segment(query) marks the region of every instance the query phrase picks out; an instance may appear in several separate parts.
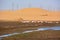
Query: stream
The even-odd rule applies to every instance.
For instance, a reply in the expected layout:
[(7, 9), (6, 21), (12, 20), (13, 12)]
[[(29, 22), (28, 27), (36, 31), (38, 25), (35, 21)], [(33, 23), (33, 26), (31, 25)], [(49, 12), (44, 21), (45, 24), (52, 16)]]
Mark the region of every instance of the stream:
[(0, 35), (0, 40), (4, 39), (3, 38), (15, 35), (27, 33), (38, 31), (42, 31), (49, 30), (60, 30), (60, 26), (56, 26), (54, 27), (48, 27), (38, 28), (34, 30), (28, 30), (21, 32), (17, 33), (19, 32), (17, 32), (10, 34)]

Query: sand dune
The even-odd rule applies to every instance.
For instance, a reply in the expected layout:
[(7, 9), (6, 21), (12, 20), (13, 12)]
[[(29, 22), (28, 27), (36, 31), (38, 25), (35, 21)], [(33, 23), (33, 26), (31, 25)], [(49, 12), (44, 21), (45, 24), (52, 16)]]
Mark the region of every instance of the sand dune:
[(60, 12), (55, 11), (54, 13), (54, 11), (50, 11), (38, 8), (24, 8), (26, 9), (16, 10), (14, 11), (10, 10), (0, 11), (0, 20), (11, 21), (17, 21), (21, 20), (21, 18), (25, 20), (43, 20), (47, 21), (45, 20), (50, 21), (60, 21)]

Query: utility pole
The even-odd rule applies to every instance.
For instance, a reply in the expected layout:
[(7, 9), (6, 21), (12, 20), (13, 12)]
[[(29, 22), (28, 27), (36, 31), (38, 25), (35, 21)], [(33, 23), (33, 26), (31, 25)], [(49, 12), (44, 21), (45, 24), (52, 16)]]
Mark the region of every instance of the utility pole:
[(17, 11), (19, 9), (19, 5), (17, 3)]
[(12, 11), (14, 11), (14, 2), (12, 2)]
[(29, 8), (31, 8), (31, 1), (29, 1), (28, 9)]

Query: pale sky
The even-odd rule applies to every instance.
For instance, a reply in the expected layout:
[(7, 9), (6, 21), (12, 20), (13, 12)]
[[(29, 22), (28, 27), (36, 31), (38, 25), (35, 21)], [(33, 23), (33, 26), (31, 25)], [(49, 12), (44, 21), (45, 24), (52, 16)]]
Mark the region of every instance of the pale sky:
[[(51, 10), (60, 10), (60, 0), (0, 0), (0, 10), (12, 10), (13, 9), (14, 10), (26, 8), (41, 8)], [(13, 6), (13, 7), (12, 8), (12, 6)]]

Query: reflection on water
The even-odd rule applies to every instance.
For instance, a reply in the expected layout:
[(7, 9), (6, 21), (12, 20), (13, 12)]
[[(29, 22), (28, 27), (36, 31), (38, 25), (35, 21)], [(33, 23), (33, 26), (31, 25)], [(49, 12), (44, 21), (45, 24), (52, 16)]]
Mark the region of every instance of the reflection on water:
[(37, 29), (42, 31), (45, 30), (60, 30), (60, 26), (56, 26), (58, 27), (51, 27), (39, 28)]
[(51, 30), (60, 30), (60, 26), (55, 26), (57, 27), (48, 27), (42, 28), (38, 28), (35, 30), (30, 30), (24, 31), (20, 33), (15, 33), (17, 32), (10, 34), (1, 35), (0, 38), (1, 40), (1, 38), (11, 36), (19, 34), (30, 33), (31, 32), (40, 31)]

